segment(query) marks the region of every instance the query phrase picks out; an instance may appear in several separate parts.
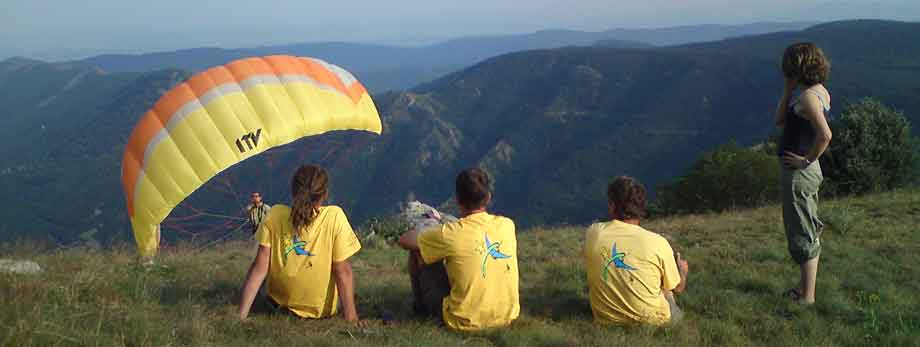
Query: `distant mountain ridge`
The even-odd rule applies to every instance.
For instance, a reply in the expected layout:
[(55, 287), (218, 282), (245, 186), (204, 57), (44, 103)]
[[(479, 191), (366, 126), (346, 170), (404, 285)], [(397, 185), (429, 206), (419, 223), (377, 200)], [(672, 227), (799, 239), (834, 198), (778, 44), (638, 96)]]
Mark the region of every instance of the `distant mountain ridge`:
[[(606, 34), (621, 40), (630, 40), (648, 43), (657, 46), (668, 46), (715, 41), (746, 36), (763, 34), (773, 32), (798, 31), (819, 24), (819, 22), (761, 22), (737, 25), (721, 25), (711, 24), (680, 26), (664, 28), (636, 29), (619, 28), (605, 31)], [(605, 40), (597, 42), (597, 45), (611, 47), (615, 46), (615, 42), (609, 42)]]
[[(634, 49), (579, 47), (518, 52), (496, 57), (404, 92), (377, 93), (374, 97), (385, 127), (382, 136), (343, 132), (308, 138), (251, 159), (229, 169), (181, 204), (174, 216), (186, 215), (191, 207), (226, 215), (237, 215), (248, 191), (261, 190), (270, 203), (288, 201), (289, 178), (298, 165), (308, 162), (328, 167), (332, 178), (331, 203), (343, 206), (356, 226), (371, 216), (389, 213), (408, 198), (439, 205), (450, 201), (453, 175), (463, 167), (482, 166), (495, 178), (494, 212), (512, 217), (519, 225), (585, 224), (604, 216), (604, 187), (613, 175), (635, 175), (651, 188), (680, 174), (701, 152), (733, 139), (744, 145), (764, 140), (772, 130), (771, 118), (783, 81), (778, 67), (783, 48), (796, 41), (814, 41), (828, 53), (833, 67), (828, 87), (834, 96), (832, 115), (842, 110), (847, 102), (871, 95), (902, 111), (916, 124), (920, 124), (920, 23), (877, 21), (847, 21), (819, 25), (801, 31), (775, 33), (669, 47)], [(77, 242), (81, 236), (102, 242), (130, 238), (118, 176), (123, 144), (137, 118), (164, 92), (190, 74), (177, 69), (142, 73), (87, 74), (87, 81), (61, 92), (85, 67), (0, 62), (0, 104), (11, 148), (22, 151), (13, 140), (17, 135), (30, 137), (25, 156), (0, 146), (8, 171), (0, 174), (0, 193), (18, 198), (5, 201), (0, 211), (0, 239), (25, 235)], [(166, 226), (170, 238), (190, 237), (171, 225)], [(38, 137), (42, 122), (55, 131), (53, 136)], [(54, 94), (55, 99), (42, 108), (37, 105)]]
[(141, 72), (164, 68), (174, 68), (196, 71), (245, 57), (275, 54), (284, 54), (315, 57), (330, 61), (349, 69), (365, 82), (369, 89), (375, 92), (398, 89), (406, 89), (495, 56), (518, 51), (576, 46), (589, 46), (601, 42), (605, 47), (622, 48), (648, 48), (654, 45), (665, 45), (716, 40), (734, 36), (757, 34), (775, 31), (801, 29), (814, 23), (756, 23), (744, 25), (708, 25), (653, 29), (618, 29), (601, 32), (592, 32), (569, 30), (545, 30), (527, 34), (463, 37), (425, 46), (407, 47), (336, 42), (295, 44), (233, 49), (213, 48), (198, 48), (133, 55), (123, 54), (102, 55), (72, 62), (98, 67), (111, 72)]

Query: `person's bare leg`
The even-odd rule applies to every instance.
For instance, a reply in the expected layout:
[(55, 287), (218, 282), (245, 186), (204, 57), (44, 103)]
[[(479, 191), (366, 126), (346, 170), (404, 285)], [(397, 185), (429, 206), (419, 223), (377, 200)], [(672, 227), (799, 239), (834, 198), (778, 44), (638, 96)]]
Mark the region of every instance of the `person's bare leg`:
[(799, 288), (801, 296), (799, 299), (799, 303), (806, 304), (813, 304), (815, 301), (816, 278), (818, 269), (819, 257), (815, 257), (808, 260), (800, 265), (800, 288)]
[(668, 303), (670, 308), (671, 317), (670, 324), (674, 324), (680, 322), (683, 317), (683, 312), (676, 303), (676, 299), (671, 291), (667, 291), (662, 294)]

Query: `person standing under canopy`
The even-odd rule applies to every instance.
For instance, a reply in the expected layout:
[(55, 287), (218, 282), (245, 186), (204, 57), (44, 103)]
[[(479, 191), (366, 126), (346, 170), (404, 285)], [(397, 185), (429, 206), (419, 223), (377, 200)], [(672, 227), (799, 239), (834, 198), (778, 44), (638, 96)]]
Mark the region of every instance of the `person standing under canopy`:
[[(784, 130), (778, 150), (781, 163), (781, 189), (783, 204), (783, 219), (788, 248), (793, 260), (800, 266), (800, 279), (798, 287), (787, 290), (784, 294), (798, 303), (807, 305), (815, 302), (815, 293), (818, 264), (822, 246), (820, 240), (823, 224), (817, 216), (818, 191), (823, 178), (819, 159), (831, 143), (832, 133), (827, 121), (827, 116), (830, 109), (831, 96), (823, 84), (828, 78), (830, 65), (822, 50), (812, 43), (796, 43), (786, 48), (783, 56), (782, 69), (785, 81), (782, 95), (779, 100), (774, 120), (776, 126)], [(799, 89), (798, 96), (792, 96)]]
[(271, 206), (263, 202), (262, 197), (260, 192), (252, 192), (251, 197), (250, 204), (247, 206), (248, 222), (250, 226), (251, 233), (254, 235), (257, 231), (261, 223), (270, 212)]
[(442, 320), (445, 325), (453, 330), (474, 331), (507, 326), (518, 317), (520, 312), (517, 249), (515, 226), (512, 220), (488, 213), (486, 209), (491, 200), (490, 180), (486, 172), (477, 168), (463, 170), (457, 177), (455, 184), (455, 197), (461, 212), (461, 218), (457, 221), (425, 230), (410, 229), (399, 238), (399, 245), (410, 251), (409, 271), (417, 312)]
[(688, 265), (679, 253), (674, 252), (668, 241), (660, 235), (642, 228), (639, 224), (646, 211), (646, 192), (644, 186), (632, 177), (621, 176), (616, 178), (608, 187), (608, 212), (613, 220), (590, 225), (586, 233), (583, 252), (590, 294), (590, 304), (595, 322), (602, 324), (640, 324), (663, 325), (679, 321), (683, 315), (677, 304), (673, 294), (680, 294), (686, 289)]
[(346, 321), (359, 322), (354, 296), (354, 285), (352, 268), (348, 259), (361, 249), (361, 245), (342, 209), (337, 206), (323, 206), (329, 194), (328, 176), (325, 170), (317, 166), (308, 165), (300, 168), (295, 174), (292, 184), (293, 203), (290, 207), (280, 204), (275, 206), (260, 226), (255, 237), (259, 244), (257, 253), (244, 282), (239, 307), (239, 315), (241, 319), (247, 318), (263, 282), (267, 278), (267, 295), (260, 306), (274, 312), (285, 312), (301, 318), (326, 318), (336, 315), (340, 304)]

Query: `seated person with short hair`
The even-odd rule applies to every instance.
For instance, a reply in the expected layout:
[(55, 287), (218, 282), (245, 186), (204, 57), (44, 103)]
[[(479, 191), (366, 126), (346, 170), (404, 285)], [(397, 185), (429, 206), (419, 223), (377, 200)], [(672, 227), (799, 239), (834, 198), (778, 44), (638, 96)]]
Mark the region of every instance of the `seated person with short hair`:
[(399, 244), (410, 252), (409, 270), (417, 312), (440, 318), (450, 328), (456, 330), (471, 331), (507, 326), (520, 314), (515, 226), (511, 219), (486, 213), (486, 208), (491, 200), (488, 175), (481, 169), (473, 168), (462, 171), (456, 179), (456, 200), (460, 208), (461, 218), (456, 222), (421, 231), (411, 229), (400, 237)]
[(645, 215), (646, 194), (643, 185), (631, 177), (622, 176), (616, 178), (608, 187), (608, 210), (613, 220), (591, 225), (586, 234), (584, 245), (584, 254), (590, 293), (590, 303), (596, 323), (611, 324), (631, 324), (642, 323), (654, 325), (662, 325), (679, 320), (682, 314), (676, 303), (672, 293), (680, 293), (685, 289), (687, 274), (687, 262), (681, 259), (680, 254), (674, 252), (666, 239), (639, 226), (640, 219)]

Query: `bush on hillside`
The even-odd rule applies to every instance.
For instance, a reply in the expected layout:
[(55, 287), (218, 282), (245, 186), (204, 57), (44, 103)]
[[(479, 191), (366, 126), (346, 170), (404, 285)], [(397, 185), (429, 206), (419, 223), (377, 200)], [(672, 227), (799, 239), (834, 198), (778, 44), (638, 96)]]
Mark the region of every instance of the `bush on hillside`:
[[(920, 186), (920, 158), (914, 157), (914, 165), (912, 177), (913, 177), (912, 182), (909, 183), (914, 186)], [(914, 137), (914, 153), (920, 153), (920, 137)], [(920, 154), (915, 154), (919, 157), (920, 157)]]
[(401, 215), (391, 215), (393, 216), (375, 217), (368, 220), (364, 228), (361, 228), (365, 231), (361, 237), (367, 238), (372, 236), (390, 242), (395, 242), (410, 226), (409, 222)]
[(826, 156), (822, 160), (822, 167), (827, 178), (824, 190), (836, 194), (857, 194), (891, 189), (915, 182), (918, 162), (916, 139), (912, 138), (910, 132), (911, 125), (903, 113), (892, 109), (873, 98), (865, 98), (854, 104), (849, 105), (842, 113), (840, 119), (831, 123), (833, 138)]
[(688, 173), (675, 181), (660, 188), (656, 208), (659, 212), (667, 214), (682, 213), (693, 213), (709, 211), (720, 211), (734, 208), (751, 207), (777, 201), (779, 197), (779, 162), (775, 154), (776, 148), (775, 144), (764, 144), (751, 148), (743, 148), (732, 142), (704, 154), (693, 164)]

